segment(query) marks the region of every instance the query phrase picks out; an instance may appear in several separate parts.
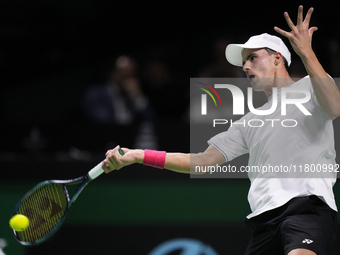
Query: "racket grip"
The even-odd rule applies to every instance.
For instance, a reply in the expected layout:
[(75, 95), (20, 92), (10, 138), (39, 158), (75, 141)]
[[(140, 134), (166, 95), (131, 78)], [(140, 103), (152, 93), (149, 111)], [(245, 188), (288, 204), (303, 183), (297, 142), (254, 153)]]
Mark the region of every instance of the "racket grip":
[(92, 180), (93, 180), (103, 173), (104, 171), (101, 166), (102, 164), (102, 162), (101, 162), (94, 167), (88, 172), (88, 177)]
[[(102, 164), (102, 162), (101, 162), (93, 168), (88, 172), (88, 177), (92, 180), (93, 180), (103, 173), (104, 171), (101, 166)], [(125, 153), (124, 152), (121, 148), (120, 150), (119, 148), (118, 153), (120, 156), (124, 156)]]

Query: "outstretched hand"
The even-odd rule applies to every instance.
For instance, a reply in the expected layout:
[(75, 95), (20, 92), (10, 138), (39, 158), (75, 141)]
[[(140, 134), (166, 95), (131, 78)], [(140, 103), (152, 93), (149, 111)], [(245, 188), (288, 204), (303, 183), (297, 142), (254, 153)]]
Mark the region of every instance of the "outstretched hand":
[(134, 151), (126, 148), (122, 148), (123, 152), (124, 150), (125, 155), (122, 156), (118, 151), (121, 148), (118, 146), (115, 148), (107, 151), (106, 154), (106, 158), (102, 163), (102, 168), (106, 174), (114, 170), (118, 170), (125, 166), (135, 163), (137, 161), (136, 158)]
[(294, 50), (300, 58), (306, 56), (309, 52), (313, 51), (311, 46), (312, 38), (313, 33), (319, 28), (313, 27), (309, 28), (310, 19), (313, 12), (315, 8), (310, 8), (307, 13), (305, 18), (303, 21), (303, 6), (299, 6), (298, 10), (297, 23), (295, 26), (287, 12), (283, 13), (288, 25), (292, 31), (290, 32), (285, 31), (275, 26), (274, 30), (283, 36), (288, 38)]

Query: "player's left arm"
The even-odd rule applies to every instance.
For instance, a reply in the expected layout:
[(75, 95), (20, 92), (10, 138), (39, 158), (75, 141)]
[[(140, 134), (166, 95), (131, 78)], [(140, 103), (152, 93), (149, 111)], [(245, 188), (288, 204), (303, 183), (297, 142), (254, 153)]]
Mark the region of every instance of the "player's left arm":
[(313, 33), (317, 30), (317, 27), (309, 27), (310, 20), (314, 9), (310, 8), (307, 13), (305, 18), (303, 21), (303, 7), (299, 5), (297, 23), (296, 25), (292, 22), (287, 12), (283, 13), (288, 25), (293, 31), (289, 32), (285, 31), (277, 27), (273, 27), (275, 31), (288, 38), (295, 52), (298, 54), (302, 61), (311, 80), (314, 92), (319, 104), (328, 116), (332, 120), (340, 116), (340, 92), (337, 86), (323, 68), (316, 56), (311, 45)]

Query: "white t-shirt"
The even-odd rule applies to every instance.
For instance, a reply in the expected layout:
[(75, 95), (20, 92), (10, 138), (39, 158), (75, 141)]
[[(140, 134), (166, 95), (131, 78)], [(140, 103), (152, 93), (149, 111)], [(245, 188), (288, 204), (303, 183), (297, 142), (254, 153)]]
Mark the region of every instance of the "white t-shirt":
[[(294, 166), (297, 173), (285, 175), (275, 172), (266, 174), (255, 172), (248, 173), (251, 183), (248, 199), (252, 213), (246, 217), (251, 218), (264, 212), (278, 207), (284, 204), (294, 197), (313, 195), (317, 195), (330, 206), (333, 210), (337, 210), (333, 192), (333, 186), (337, 180), (336, 172), (331, 170), (331, 165), (335, 170), (336, 164), (335, 160), (336, 154), (334, 147), (334, 134), (332, 122), (321, 108), (316, 99), (309, 76), (308, 76), (288, 86), (293, 88), (309, 90), (312, 98), (303, 105), (312, 115), (305, 115), (295, 104), (287, 104), (287, 115), (281, 115), (281, 90), (277, 90), (277, 108), (271, 115), (256, 115), (250, 112), (234, 123), (228, 130), (213, 137), (207, 142), (221, 152), (228, 162), (243, 154), (249, 153), (249, 159), (248, 166), (275, 167), (283, 166), (285, 170), (294, 171)], [(304, 93), (292, 93), (286, 92), (286, 98), (290, 99), (306, 97)], [(273, 97), (268, 98), (268, 102), (257, 110), (271, 109)], [(322, 174), (318, 172), (323, 166), (327, 166)]]

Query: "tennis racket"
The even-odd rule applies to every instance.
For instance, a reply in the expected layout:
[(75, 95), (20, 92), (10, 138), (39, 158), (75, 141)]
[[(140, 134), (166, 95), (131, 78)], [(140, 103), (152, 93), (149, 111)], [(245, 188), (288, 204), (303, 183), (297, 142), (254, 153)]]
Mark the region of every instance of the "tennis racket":
[[(65, 180), (49, 180), (39, 183), (25, 194), (16, 205), (13, 215), (20, 214), (25, 215), (29, 220), (29, 226), (25, 230), (19, 232), (13, 229), (16, 240), (23, 245), (36, 245), (42, 243), (48, 239), (59, 230), (66, 218), (69, 210), (72, 205), (76, 200), (84, 188), (93, 180), (103, 173), (104, 171), (101, 167), (102, 162), (93, 168), (84, 176), (79, 177), (75, 179)], [(79, 184), (71, 200), (66, 185), (75, 185)], [(125, 152), (121, 149), (119, 149), (119, 153), (122, 157)]]

